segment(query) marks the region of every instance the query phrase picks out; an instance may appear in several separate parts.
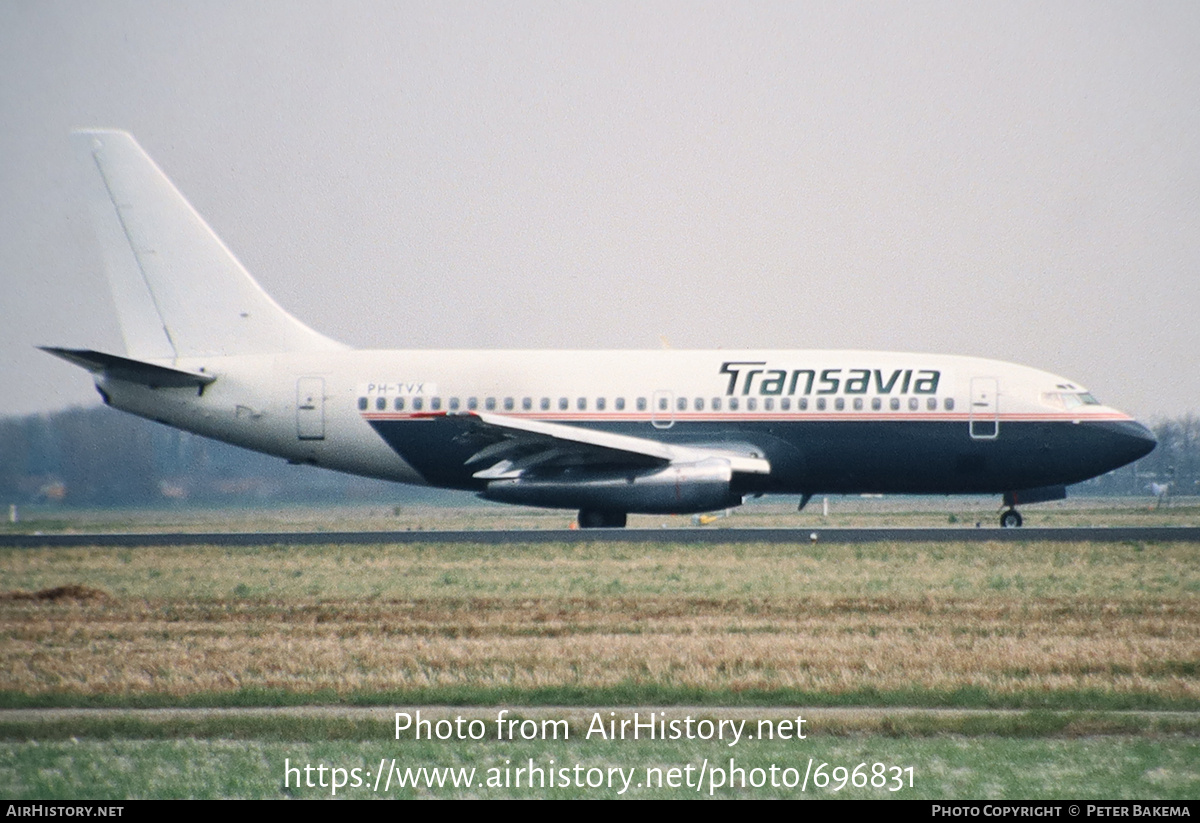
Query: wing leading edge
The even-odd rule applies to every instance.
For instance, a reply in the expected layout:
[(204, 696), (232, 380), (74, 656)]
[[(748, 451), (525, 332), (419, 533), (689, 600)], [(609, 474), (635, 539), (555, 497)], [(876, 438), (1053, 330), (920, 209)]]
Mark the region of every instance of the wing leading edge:
[(734, 473), (770, 474), (770, 462), (763, 458), (715, 448), (674, 445), (638, 437), (562, 424), (484, 413), (471, 413), (470, 417), (477, 421), (476, 428), (497, 438), (494, 442), (478, 451), (467, 461), (468, 465), (497, 461), (489, 467), (473, 474), (478, 479), (495, 479), (519, 476), (524, 470), (535, 467), (602, 465), (650, 468), (678, 464), (692, 464), (707, 460), (726, 461)]

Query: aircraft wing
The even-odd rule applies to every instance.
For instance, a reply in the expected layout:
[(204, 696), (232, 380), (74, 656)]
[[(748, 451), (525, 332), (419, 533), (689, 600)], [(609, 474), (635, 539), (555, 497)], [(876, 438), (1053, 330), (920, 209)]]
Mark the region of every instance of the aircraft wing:
[(517, 477), (529, 468), (596, 465), (651, 468), (679, 464), (692, 464), (716, 458), (727, 462), (734, 473), (770, 474), (770, 462), (750, 450), (744, 452), (717, 447), (674, 445), (645, 438), (574, 426), (486, 413), (469, 413), (473, 434), (490, 442), (469, 458), (467, 464), (487, 465), (473, 476), (489, 480)]

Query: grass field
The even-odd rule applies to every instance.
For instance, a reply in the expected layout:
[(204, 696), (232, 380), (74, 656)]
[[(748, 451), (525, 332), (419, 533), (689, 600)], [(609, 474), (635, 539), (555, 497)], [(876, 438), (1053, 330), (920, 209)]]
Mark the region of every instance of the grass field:
[[(895, 707), (866, 725), (828, 722), (797, 752), (744, 741), (735, 756), (764, 763), (852, 760), (866, 755), (915, 767), (918, 782), (901, 797), (1194, 797), (1200, 794), (1196, 713), (1200, 708), (1200, 546), (1192, 544), (1026, 544), (715, 545), (547, 544), (494, 547), (474, 544), (217, 548), (5, 550), (0, 557), (0, 700), (7, 706), (257, 706), (326, 704), (425, 707), (574, 707), (703, 706), (716, 717), (734, 709), (774, 713), (788, 707)], [(717, 743), (546, 742), (408, 742), (401, 753), (384, 733), (361, 731), (347, 720), (286, 734), (239, 720), (162, 732), (135, 724), (18, 722), (9, 713), (0, 720), (0, 793), (10, 797), (78, 796), (86, 784), (106, 796), (281, 796), (283, 759), (371, 765), (386, 756), (412, 764), (494, 766), (497, 758), (647, 765), (729, 758)], [(901, 706), (1022, 710), (964, 721), (913, 720)], [(98, 764), (99, 752), (112, 753), (127, 779)], [(415, 794), (496, 796), (475, 789)], [(577, 796), (610, 796), (586, 787)], [(223, 783), (215, 772), (237, 772)]]
[[(121, 696), (171, 700), (266, 691), (352, 696), (421, 694), (424, 700), (493, 694), (533, 701), (535, 689), (558, 701), (565, 690), (668, 696), (776, 694), (783, 700), (899, 695), (953, 704), (1077, 706), (1095, 700), (1128, 707), (1200, 706), (1200, 562), (1194, 545), (1054, 544), (759, 545), (711, 546), (605, 544), (340, 546), (107, 550), (11, 550), (0, 555), (7, 594), (1, 605), (0, 691), (29, 701)], [(55, 596), (51, 589), (71, 585), (85, 587)]]
[[(0, 781), (7, 799), (60, 797), (105, 799), (147, 797), (350, 798), (417, 797), (686, 798), (691, 797), (922, 798), (1195, 800), (1200, 789), (1200, 739), (1180, 736), (1109, 735), (1101, 738), (943, 735), (906, 737), (871, 734), (822, 735), (800, 742), (748, 741), (731, 748), (719, 743), (579, 740), (457, 744), (344, 737), (297, 739), (227, 735), (167, 739), (157, 736), (53, 740), (19, 746), (0, 745)], [(394, 760), (410, 786), (373, 782), (379, 763)], [(417, 768), (455, 769), (440, 787), (427, 779), (411, 786)], [(325, 786), (314, 772), (309, 786), (302, 771), (287, 775), (284, 767), (326, 766)], [(519, 786), (517, 768), (541, 768), (542, 780), (529, 787), (529, 772)], [(546, 771), (567, 768), (568, 785), (550, 785)], [(345, 769), (343, 784), (335, 793), (331, 768)], [(850, 777), (859, 764), (861, 776), (881, 775), (874, 782)], [(451, 781), (465, 772), (472, 776), (456, 787)], [(616, 768), (622, 771), (610, 785), (605, 778)], [(669, 782), (671, 768), (678, 769), (675, 785)], [(350, 780), (358, 768), (359, 786)], [(823, 786), (818, 768), (825, 763)]]
[[(0, 522), (0, 532), (98, 532), (358, 530), (565, 529), (576, 519), (573, 511), (538, 509), (475, 501), (473, 505), (402, 504), (389, 506), (301, 507), (235, 507), (207, 508), (184, 506), (137, 510), (115, 509), (79, 509), (45, 505), (19, 508), (17, 522)], [(764, 527), (878, 527), (997, 526), (1000, 502), (996, 496), (933, 497), (835, 497), (813, 499), (802, 513), (796, 513), (796, 502), (770, 498), (751, 501), (705, 527), (712, 529)], [(1032, 527), (1101, 526), (1200, 526), (1200, 497), (1177, 497), (1160, 504), (1152, 498), (1077, 498), (1023, 507), (1024, 524)], [(630, 515), (630, 528), (686, 528), (695, 524), (692, 516)]]

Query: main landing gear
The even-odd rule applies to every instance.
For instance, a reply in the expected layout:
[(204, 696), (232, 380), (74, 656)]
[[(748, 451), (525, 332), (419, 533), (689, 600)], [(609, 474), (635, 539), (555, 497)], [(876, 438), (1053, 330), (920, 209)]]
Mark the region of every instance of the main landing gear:
[(624, 512), (615, 512), (581, 509), (578, 516), (578, 524), (581, 529), (600, 528), (625, 528), (628, 515)]
[(1000, 515), (1000, 526), (1004, 528), (1018, 528), (1022, 526), (1023, 520), (1019, 512), (1014, 508), (1009, 508)]

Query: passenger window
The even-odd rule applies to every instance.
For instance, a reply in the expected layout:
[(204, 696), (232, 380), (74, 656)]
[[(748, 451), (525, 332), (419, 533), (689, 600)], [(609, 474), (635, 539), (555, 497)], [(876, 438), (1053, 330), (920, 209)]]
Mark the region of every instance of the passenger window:
[(376, 408), (378, 411), (382, 411), (386, 410), (386, 406), (387, 402), (385, 397), (376, 397)]
[(522, 409), (526, 411), (532, 410), (533, 405), (532, 398), (528, 397), (524, 397), (522, 400)]
[(440, 410), (442, 406), (440, 397), (433, 397), (431, 400), (431, 410)]
[(647, 408), (647, 403), (646, 398), (642, 397), (638, 397), (636, 401), (637, 411), (645, 411)]
[(943, 405), (945, 410), (950, 411), (954, 410), (954, 399), (949, 397), (944, 399)]
[(694, 399), (694, 409), (697, 411), (704, 411), (704, 399), (699, 397), (698, 397)]
[(826, 411), (826, 399), (822, 397), (816, 400), (816, 411)]
[(738, 398), (734, 397), (729, 397), (729, 410), (734, 411), (738, 410), (739, 406), (739, 402)]
[(413, 398), (412, 407), (414, 411), (419, 411), (423, 409), (423, 398), (418, 397)]
[(658, 409), (661, 411), (666, 411), (669, 407), (668, 402), (668, 398), (664, 396), (658, 399)]
[(764, 401), (764, 410), (769, 411), (774, 409), (774, 398), (766, 398)]
[(475, 397), (470, 397), (467, 401), (467, 408), (472, 411), (477, 410), (478, 406), (478, 399)]
[(615, 406), (616, 410), (620, 411), (625, 409), (625, 399), (622, 397), (620, 397), (615, 399)]
[(449, 399), (449, 409), (452, 411), (457, 411), (460, 406), (459, 400), (456, 396)]
[(568, 398), (564, 397), (560, 397), (558, 402), (558, 406), (559, 410), (566, 411), (569, 407), (569, 402)]
[(687, 407), (687, 398), (680, 396), (682, 397), (677, 398), (676, 407), (678, 411), (686, 411)]
[(368, 406), (368, 399), (365, 397), (360, 397), (358, 400), (358, 409), (363, 411), (367, 410)]
[(584, 412), (587, 408), (587, 402), (586, 398), (581, 397), (577, 399), (577, 409)]
[(881, 410), (882, 404), (881, 398), (876, 397), (872, 399), (871, 407), (873, 411), (877, 411)]
[(917, 398), (913, 397), (909, 399), (908, 406), (910, 410), (914, 411), (918, 410), (919, 406), (919, 402)]
[(496, 409), (496, 399), (493, 397), (487, 397), (485, 401), (485, 409), (491, 411)]
[(936, 411), (937, 407), (937, 400), (934, 396), (927, 399), (926, 406), (928, 411)]
[(747, 399), (747, 411), (753, 411), (757, 409), (757, 399), (752, 397)]
[(596, 399), (596, 409), (599, 411), (604, 411), (606, 408), (606, 399), (602, 397)]
[(515, 407), (515, 402), (514, 398), (510, 397), (506, 397), (504, 400), (504, 410), (508, 411), (512, 411)]
[(802, 411), (806, 411), (808, 408), (808, 399), (803, 397), (798, 399), (798, 410)]
[(782, 411), (790, 411), (791, 405), (791, 398), (785, 397), (780, 399), (780, 407)]
[(900, 402), (899, 398), (892, 397), (889, 402), (890, 409), (894, 411), (900, 409)]
[(722, 402), (721, 398), (713, 398), (711, 407), (713, 411), (720, 411), (722, 407)]
[(844, 410), (845, 406), (845, 399), (840, 397), (835, 399), (835, 408), (838, 412)]
[(863, 410), (863, 399), (860, 397), (855, 397), (853, 403), (854, 410), (859, 411)]
[(544, 397), (540, 399), (540, 406), (541, 410), (545, 411), (550, 409), (551, 405), (550, 399), (548, 397)]

